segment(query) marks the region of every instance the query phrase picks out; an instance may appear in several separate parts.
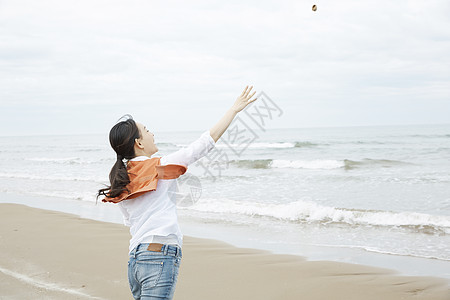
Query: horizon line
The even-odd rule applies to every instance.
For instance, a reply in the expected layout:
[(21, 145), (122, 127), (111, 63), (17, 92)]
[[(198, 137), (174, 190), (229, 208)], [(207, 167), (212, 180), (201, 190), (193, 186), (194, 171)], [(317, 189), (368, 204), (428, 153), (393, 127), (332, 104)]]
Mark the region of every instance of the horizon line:
[[(424, 123), (420, 124), (394, 124), (372, 125), (354, 125), (324, 126), (316, 126), (294, 127), (287, 127), (267, 128), (266, 130), (295, 129), (315, 129), (338, 128), (344, 128), (367, 127), (397, 127), (420, 126), (441, 126), (450, 125), (450, 123)], [(0, 137), (23, 137), (56, 136), (69, 136), (92, 135), (102, 135), (108, 133), (102, 132), (89, 133), (83, 132), (85, 133), (71, 133), (67, 134), (57, 133), (48, 133), (26, 134), (4, 135), (0, 134)], [(160, 133), (181, 133), (185, 132), (188, 133), (201, 132), (207, 129), (198, 129), (196, 130), (170, 130), (154, 131)], [(250, 128), (253, 130), (262, 130), (259, 128)]]

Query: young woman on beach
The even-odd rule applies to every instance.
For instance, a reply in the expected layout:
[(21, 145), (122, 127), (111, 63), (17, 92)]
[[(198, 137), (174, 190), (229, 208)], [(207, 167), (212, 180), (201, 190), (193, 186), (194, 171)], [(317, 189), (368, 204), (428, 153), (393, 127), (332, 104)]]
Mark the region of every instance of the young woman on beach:
[(109, 135), (110, 143), (117, 155), (117, 159), (109, 175), (110, 187), (98, 190), (98, 196), (105, 196), (103, 202), (117, 203), (123, 215), (125, 225), (130, 227), (131, 238), (129, 250), (128, 273), (129, 284), (134, 298), (143, 300), (156, 299), (172, 299), (175, 290), (181, 258), (182, 236), (177, 219), (176, 206), (176, 178), (185, 173), (188, 166), (204, 156), (213, 149), (217, 140), (221, 137), (237, 114), (258, 98), (251, 99), (256, 92), (251, 93), (252, 88), (247, 86), (219, 122), (186, 147), (163, 157), (150, 157), (159, 150), (155, 144), (154, 136), (143, 124), (135, 122), (130, 115), (116, 124), (111, 130)]

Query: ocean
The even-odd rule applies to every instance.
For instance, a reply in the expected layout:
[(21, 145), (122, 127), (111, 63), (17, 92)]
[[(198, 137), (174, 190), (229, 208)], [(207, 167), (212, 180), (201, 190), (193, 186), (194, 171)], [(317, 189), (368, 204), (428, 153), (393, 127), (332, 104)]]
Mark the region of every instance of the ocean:
[[(322, 128), (271, 129), (255, 131), (254, 139), (244, 142), (233, 141), (228, 130), (216, 145), (216, 150), (189, 167), (187, 173), (178, 179), (178, 211), (181, 228), (185, 235), (219, 239), (238, 246), (265, 249), (273, 252), (300, 255), (313, 260), (323, 259), (365, 264), (394, 269), (409, 275), (428, 275), (450, 278), (450, 125), (390, 126)], [(107, 184), (109, 171), (115, 161), (115, 153), (109, 148), (108, 133), (99, 135), (0, 137), (0, 202), (20, 203), (35, 207), (77, 214), (83, 217), (122, 224), (121, 216), (114, 204), (103, 203), (95, 197), (97, 190)], [(186, 146), (200, 136), (202, 131), (189, 132), (154, 132), (159, 152), (154, 156), (163, 156)]]

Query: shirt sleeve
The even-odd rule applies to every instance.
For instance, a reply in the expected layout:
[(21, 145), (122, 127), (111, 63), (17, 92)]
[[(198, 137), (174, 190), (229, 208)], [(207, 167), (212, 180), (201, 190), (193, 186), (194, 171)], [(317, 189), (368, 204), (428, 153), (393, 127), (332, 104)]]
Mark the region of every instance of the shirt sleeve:
[(211, 137), (209, 129), (208, 131), (203, 132), (199, 138), (185, 147), (175, 152), (161, 157), (160, 165), (174, 164), (178, 164), (182, 165), (187, 166), (195, 162), (204, 156), (212, 150), (215, 146), (215, 140)]

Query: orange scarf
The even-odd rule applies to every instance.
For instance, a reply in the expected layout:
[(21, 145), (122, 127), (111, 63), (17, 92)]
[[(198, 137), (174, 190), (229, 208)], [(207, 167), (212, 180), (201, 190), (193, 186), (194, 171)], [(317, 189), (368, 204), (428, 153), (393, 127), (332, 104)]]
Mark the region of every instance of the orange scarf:
[(129, 191), (125, 191), (120, 195), (114, 198), (106, 197), (101, 202), (110, 202), (117, 203), (127, 199), (132, 199), (150, 191), (156, 190), (158, 179), (175, 179), (186, 172), (187, 167), (182, 165), (172, 164), (161, 166), (160, 161), (161, 157), (156, 157), (141, 161), (129, 161), (127, 164), (127, 170), (129, 175), (130, 183), (126, 186)]

